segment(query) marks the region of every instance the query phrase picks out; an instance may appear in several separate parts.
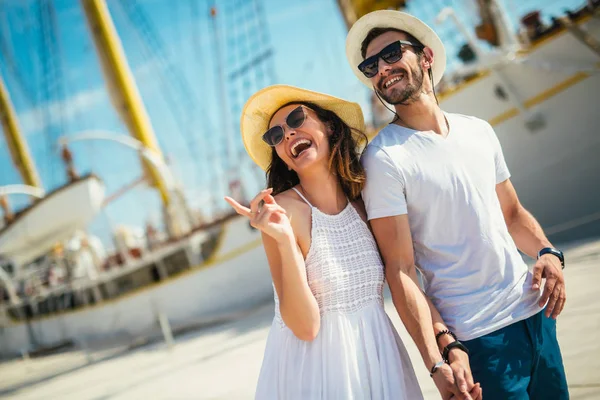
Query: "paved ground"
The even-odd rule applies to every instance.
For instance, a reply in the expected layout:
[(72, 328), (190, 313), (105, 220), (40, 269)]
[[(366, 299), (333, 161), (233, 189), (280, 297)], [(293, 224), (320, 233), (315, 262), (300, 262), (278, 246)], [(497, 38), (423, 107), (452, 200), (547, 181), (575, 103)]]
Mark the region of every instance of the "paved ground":
[[(73, 352), (37, 359), (12, 361), (0, 364), (0, 397), (16, 399), (199, 399), (248, 399), (252, 397), (262, 358), (265, 342), (273, 315), (272, 304), (267, 304), (245, 317), (227, 324), (178, 337), (174, 346), (170, 349), (162, 342), (126, 352), (118, 348), (94, 352), (88, 355), (83, 352)], [(600, 280), (600, 241), (571, 249), (567, 253), (568, 267), (565, 271), (567, 280), (568, 303), (558, 323), (559, 339), (562, 347), (572, 399), (600, 399), (600, 303), (597, 299)], [(388, 297), (386, 307), (408, 348), (427, 399), (439, 398), (410, 338), (402, 326)]]

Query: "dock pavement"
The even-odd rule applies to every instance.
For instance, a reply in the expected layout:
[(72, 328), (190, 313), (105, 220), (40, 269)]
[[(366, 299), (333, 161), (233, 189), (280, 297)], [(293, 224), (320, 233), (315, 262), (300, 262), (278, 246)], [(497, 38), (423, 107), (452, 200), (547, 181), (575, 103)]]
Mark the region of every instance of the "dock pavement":
[[(265, 344), (273, 316), (273, 304), (268, 302), (239, 319), (176, 337), (173, 347), (161, 342), (156, 342), (127, 351), (118, 347), (93, 351), (71, 351), (41, 358), (11, 360), (0, 364), (0, 398), (19, 399), (133, 400), (138, 399), (252, 399), (260, 368)], [(571, 396), (574, 400), (600, 400), (600, 240), (569, 247), (566, 252), (567, 267), (565, 271), (567, 294), (567, 305), (558, 320), (558, 337), (562, 350)], [(388, 293), (385, 302), (386, 309), (407, 347), (426, 399), (440, 399), (416, 348), (396, 313)]]

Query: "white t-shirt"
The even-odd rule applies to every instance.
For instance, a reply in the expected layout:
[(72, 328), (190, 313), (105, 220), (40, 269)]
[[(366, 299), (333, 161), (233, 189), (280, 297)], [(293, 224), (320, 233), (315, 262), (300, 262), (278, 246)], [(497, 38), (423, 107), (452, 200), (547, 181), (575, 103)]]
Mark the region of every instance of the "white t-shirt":
[(368, 146), (362, 158), (367, 177), (363, 197), (369, 219), (408, 214), (414, 249), (415, 261), (423, 276), (425, 293), (429, 296), (449, 328), (462, 340), (474, 339), (535, 314), (541, 310), (537, 303), (542, 290), (531, 290), (532, 275), (519, 253), (508, 231), (495, 189), (496, 185), (510, 177), (499, 142), (491, 126), (483, 120), (462, 115), (445, 113), (451, 128), (446, 138), (430, 131), (421, 132), (394, 125), (385, 126)]

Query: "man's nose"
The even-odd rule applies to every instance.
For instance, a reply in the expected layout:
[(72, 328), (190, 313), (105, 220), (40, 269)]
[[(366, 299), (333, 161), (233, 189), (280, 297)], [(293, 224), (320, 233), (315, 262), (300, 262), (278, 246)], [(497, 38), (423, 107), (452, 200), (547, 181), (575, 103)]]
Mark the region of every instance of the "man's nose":
[(383, 73), (388, 71), (392, 68), (391, 64), (388, 64), (383, 58), (380, 58), (378, 62), (378, 72), (381, 76), (382, 74)]

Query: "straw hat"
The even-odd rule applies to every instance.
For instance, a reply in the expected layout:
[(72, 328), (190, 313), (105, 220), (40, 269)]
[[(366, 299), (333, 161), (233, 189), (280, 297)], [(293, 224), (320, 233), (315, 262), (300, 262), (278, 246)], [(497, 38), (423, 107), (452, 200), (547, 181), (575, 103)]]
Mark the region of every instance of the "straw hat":
[(379, 10), (366, 14), (355, 22), (348, 33), (346, 40), (346, 56), (355, 75), (367, 86), (372, 89), (373, 87), (371, 81), (357, 67), (364, 59), (361, 53), (361, 44), (371, 30), (375, 28), (393, 28), (404, 31), (410, 34), (420, 41), (423, 45), (432, 49), (434, 56), (434, 61), (432, 69), (433, 77), (433, 84), (436, 85), (441, 79), (446, 67), (446, 54), (444, 46), (437, 34), (427, 25), (417, 18), (409, 14), (403, 12), (392, 10)]
[(243, 108), (240, 124), (243, 142), (247, 152), (255, 163), (259, 165), (263, 170), (267, 169), (271, 162), (272, 150), (262, 139), (262, 135), (267, 131), (273, 114), (286, 104), (296, 102), (311, 102), (323, 108), (334, 112), (349, 126), (366, 134), (364, 120), (361, 108), (358, 104), (325, 94), (287, 85), (273, 85), (260, 90), (250, 97)]

